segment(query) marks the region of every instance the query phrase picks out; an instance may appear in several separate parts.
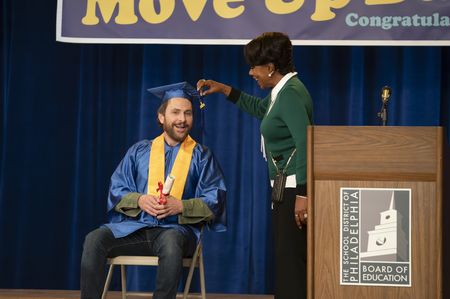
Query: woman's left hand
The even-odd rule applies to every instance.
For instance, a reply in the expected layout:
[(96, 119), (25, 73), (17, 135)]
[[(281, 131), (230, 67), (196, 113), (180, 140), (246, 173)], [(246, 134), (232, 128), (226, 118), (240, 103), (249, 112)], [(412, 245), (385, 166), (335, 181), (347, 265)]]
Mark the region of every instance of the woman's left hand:
[(295, 220), (299, 228), (302, 229), (303, 226), (307, 224), (307, 206), (308, 204), (307, 197), (303, 196), (296, 195), (295, 208), (294, 212), (295, 214)]

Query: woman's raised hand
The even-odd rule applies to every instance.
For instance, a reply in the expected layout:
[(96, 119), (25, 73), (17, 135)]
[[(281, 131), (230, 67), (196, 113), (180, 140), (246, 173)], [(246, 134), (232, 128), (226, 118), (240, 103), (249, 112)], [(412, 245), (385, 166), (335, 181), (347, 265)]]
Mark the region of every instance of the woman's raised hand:
[(231, 87), (222, 83), (212, 80), (208, 79), (200, 79), (197, 83), (197, 89), (199, 92), (201, 96), (206, 96), (215, 93), (221, 93), (225, 95), (225, 96), (229, 96), (229, 95), (231, 91)]

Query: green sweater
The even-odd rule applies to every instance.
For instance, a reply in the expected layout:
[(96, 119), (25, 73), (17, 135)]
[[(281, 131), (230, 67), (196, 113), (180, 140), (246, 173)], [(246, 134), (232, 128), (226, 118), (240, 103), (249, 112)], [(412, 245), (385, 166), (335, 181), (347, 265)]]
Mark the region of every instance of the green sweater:
[(273, 179), (276, 173), (276, 169), (272, 161), (271, 156), (275, 158), (278, 169), (284, 169), (289, 158), (294, 149), (297, 149), (286, 170), (287, 175), (295, 174), (297, 186), (306, 184), (306, 142), (307, 126), (312, 124), (313, 114), (312, 101), (310, 95), (301, 81), (295, 76), (288, 80), (279, 92), (271, 110), (267, 113), (270, 102), (271, 95), (270, 94), (263, 99), (255, 97), (233, 89), (228, 98), (230, 100), (236, 103), (240, 109), (262, 120), (260, 129), (265, 141), (265, 146), (270, 178)]

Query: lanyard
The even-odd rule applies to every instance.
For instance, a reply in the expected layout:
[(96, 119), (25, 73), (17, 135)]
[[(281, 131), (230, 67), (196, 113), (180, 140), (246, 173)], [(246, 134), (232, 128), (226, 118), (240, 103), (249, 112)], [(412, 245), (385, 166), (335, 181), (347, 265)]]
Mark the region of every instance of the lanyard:
[[(296, 151), (296, 149), (295, 147), (291, 154), (288, 160), (287, 161), (286, 165), (282, 171), (284, 172), (282, 173), (284, 173), (288, 166), (293, 156)], [(278, 173), (280, 171), (278, 167), (277, 166), (276, 162), (273, 157), (273, 154), (271, 154), (271, 158), (274, 165)]]

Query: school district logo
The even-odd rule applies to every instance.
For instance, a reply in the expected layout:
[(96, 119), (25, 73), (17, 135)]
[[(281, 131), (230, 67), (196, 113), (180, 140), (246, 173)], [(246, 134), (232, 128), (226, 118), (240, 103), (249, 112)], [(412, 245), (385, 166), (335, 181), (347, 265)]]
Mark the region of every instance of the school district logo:
[(411, 286), (411, 265), (410, 261), (411, 251), (411, 225), (410, 221), (411, 209), (411, 189), (385, 189), (353, 188), (340, 188), (340, 218), (341, 222), (340, 239), (341, 248), (340, 253), (340, 285), (361, 285), (402, 286), (406, 287)]

